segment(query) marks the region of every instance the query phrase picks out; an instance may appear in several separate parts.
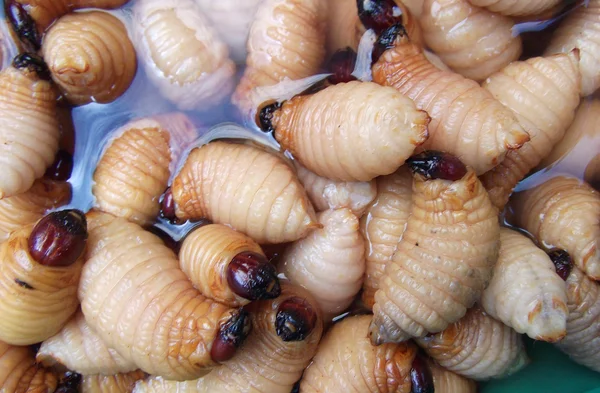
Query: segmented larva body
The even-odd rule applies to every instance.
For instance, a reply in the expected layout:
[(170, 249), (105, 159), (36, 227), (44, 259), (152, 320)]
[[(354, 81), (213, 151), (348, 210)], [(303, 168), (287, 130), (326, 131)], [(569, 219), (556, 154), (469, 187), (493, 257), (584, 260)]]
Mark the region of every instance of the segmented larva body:
[(34, 355), (30, 348), (24, 347), (13, 346), (0, 341), (0, 390), (3, 392), (51, 393), (55, 391), (58, 383), (56, 375), (50, 371), (43, 368), (35, 364)]
[(185, 164), (173, 182), (172, 190), (173, 198), (176, 204), (176, 216), (181, 219), (192, 219), (207, 218), (216, 223), (226, 224), (246, 234), (261, 244), (290, 242), (305, 237), (310, 230), (318, 226), (313, 208), (293, 169), (278, 157), (263, 150), (246, 145), (221, 142), (214, 142), (193, 150), (190, 154)]
[(36, 72), (31, 70), (8, 67), (0, 72), (0, 121), (2, 125), (0, 132), (0, 162), (2, 166), (0, 173), (0, 199), (12, 196), (26, 192), (33, 184), (35, 180), (43, 176), (46, 170), (52, 163), (58, 150), (59, 128), (56, 116), (56, 102), (57, 94), (50, 82), (40, 79)]
[(196, 0), (203, 12), (210, 21), (220, 37), (229, 47), (231, 58), (237, 63), (242, 63), (246, 60), (247, 52), (246, 48), (251, 25), (254, 20), (257, 9), (263, 0), (221, 0), (217, 2), (212, 0)]
[(555, 33), (545, 53), (549, 55), (563, 52), (567, 53), (577, 47), (580, 51), (580, 55), (579, 66), (582, 74), (581, 95), (587, 96), (593, 93), (600, 87), (600, 0), (589, 0), (586, 4), (579, 7), (571, 13), (567, 19), (563, 22)]
[(538, 248), (532, 241), (525, 236), (517, 232), (503, 227), (500, 232), (500, 251), (498, 260), (495, 265), (493, 277), (482, 296), (481, 305), (490, 316), (499, 320), (520, 333), (524, 333), (536, 340), (555, 342), (564, 337), (566, 333), (566, 322), (568, 317), (566, 287), (560, 276), (556, 274), (554, 265), (546, 253)]
[(85, 8), (115, 9), (120, 7), (130, 0), (14, 0), (18, 3), (22, 4), (35, 22), (40, 32), (44, 32), (55, 20), (68, 13), (75, 10)]
[(377, 197), (361, 219), (360, 228), (365, 240), (366, 266), (365, 279), (363, 285), (362, 300), (367, 307), (372, 308), (375, 302), (374, 296), (379, 286), (379, 279), (384, 273), (386, 264), (390, 261), (404, 232), (411, 211), (412, 183), (412, 175), (408, 167), (403, 166), (396, 173), (377, 178)]
[(570, 356), (574, 361), (600, 373), (600, 346), (598, 338), (598, 332), (600, 329), (600, 288), (597, 282), (591, 280), (578, 268), (574, 267), (567, 280), (567, 288), (569, 315), (567, 322), (567, 333), (566, 337), (556, 344), (559, 349)]
[(536, 187), (516, 195), (513, 206), (515, 223), (529, 232), (545, 244), (566, 250), (572, 257), (575, 265), (593, 279), (600, 280), (600, 194), (587, 184), (576, 178), (558, 176)]
[(557, 6), (561, 3), (561, 0), (531, 0), (527, 1), (511, 0), (469, 0), (470, 3), (476, 6), (486, 8), (493, 12), (508, 16), (522, 17), (523, 16), (538, 15)]
[(316, 211), (320, 212), (332, 209), (348, 208), (359, 218), (375, 198), (377, 194), (377, 189), (375, 180), (364, 182), (344, 182), (331, 180), (320, 176), (308, 170), (296, 161), (294, 163), (298, 173), (298, 177), (305, 189)]
[(578, 65), (578, 55), (576, 51), (567, 54), (562, 54), (546, 57), (533, 58), (523, 62), (514, 62), (486, 80), (483, 85), (492, 95), (513, 112), (523, 127), (529, 134), (531, 139), (519, 149), (510, 151), (502, 163), (482, 176), (482, 181), (487, 190), (494, 205), (501, 211), (506, 204), (515, 186), (552, 151), (553, 146), (560, 141), (573, 120), (579, 101), (579, 88), (581, 81)]
[(296, 302), (301, 301), (319, 314), (316, 302), (308, 292), (301, 288), (282, 281), (282, 294), (277, 299), (253, 303), (251, 307), (251, 315), (253, 330), (245, 344), (231, 361), (225, 363), (206, 376), (197, 380), (180, 382), (176, 382), (154, 377), (137, 383), (133, 393), (226, 393), (237, 392), (260, 393), (289, 393), (293, 386), (297, 382), (315, 354), (323, 331), (323, 322), (318, 314), (314, 323), (314, 327), (308, 335), (301, 340), (284, 341), (278, 334), (275, 327), (280, 307), (288, 301)]
[(288, 247), (282, 257), (280, 269), (291, 282), (307, 289), (315, 297), (326, 321), (342, 313), (352, 302), (362, 286), (365, 268), (364, 247), (364, 241), (359, 229), (359, 220), (349, 209), (327, 210), (318, 215), (319, 222), (323, 227), (312, 232), (305, 238)]
[(397, 89), (415, 102), (417, 108), (427, 111), (432, 120), (429, 126), (429, 139), (422, 145), (422, 149), (435, 149), (450, 152), (457, 156), (479, 174), (485, 173), (500, 163), (508, 151), (517, 149), (530, 139), (512, 113), (476, 83), (457, 74), (439, 70), (426, 59), (421, 49), (408, 41), (406, 37), (399, 37), (394, 47), (386, 51), (373, 66), (373, 77), (375, 82), (387, 86), (391, 86)]
[(79, 393), (128, 393), (132, 392), (137, 381), (141, 380), (146, 377), (145, 373), (139, 370), (128, 373), (123, 373), (112, 375), (103, 375), (83, 376), (79, 389)]
[(247, 113), (253, 109), (249, 97), (251, 90), (258, 87), (275, 85), (287, 78), (297, 80), (317, 74), (325, 56), (325, 45), (327, 9), (327, 3), (322, 0), (264, 0), (257, 10), (255, 19), (250, 30), (247, 47), (248, 51), (247, 66), (243, 76), (232, 98), (232, 102), (240, 109), (242, 113)]
[(134, 6), (134, 32), (137, 48), (149, 78), (159, 89), (163, 95), (183, 110), (205, 109), (218, 104), (230, 94), (234, 85), (235, 64), (231, 61), (227, 47), (202, 13), (200, 5), (193, 0), (138, 0)]
[(234, 307), (248, 304), (250, 300), (242, 298), (234, 293), (228, 284), (227, 271), (229, 265), (237, 254), (244, 252), (250, 252), (265, 255), (259, 245), (247, 236), (224, 225), (213, 224), (200, 227), (186, 237), (179, 253), (180, 267), (202, 294), (221, 303)]
[(117, 351), (108, 347), (95, 331), (88, 325), (82, 313), (78, 312), (61, 330), (58, 334), (45, 340), (36, 355), (36, 361), (46, 367), (52, 367), (59, 364), (70, 370), (85, 376), (98, 374), (107, 375), (133, 371), (137, 368), (133, 363), (123, 358)]
[(88, 250), (79, 288), (79, 294), (85, 319), (109, 347), (113, 348), (126, 359), (150, 374), (163, 376), (172, 379), (191, 379), (200, 377), (218, 364), (211, 359), (211, 348), (215, 341), (221, 325), (232, 317), (233, 310), (207, 299), (198, 292), (180, 269), (176, 256), (165, 246), (160, 238), (144, 230), (136, 224), (104, 213), (94, 212), (88, 214), (89, 232)]
[(424, 143), (428, 136), (429, 116), (423, 111), (417, 109), (412, 101), (393, 89), (380, 86), (374, 83), (354, 81), (331, 86), (313, 95), (303, 95), (284, 102), (281, 108), (274, 113), (271, 123), (275, 131), (275, 137), (284, 149), (289, 150), (300, 163), (319, 176), (342, 181), (369, 181), (378, 176), (393, 173), (412, 155), (416, 147)]
[(522, 44), (520, 36), (513, 34), (514, 22), (508, 18), (470, 4), (468, 0), (425, 0), (423, 14), (420, 20), (426, 44), (450, 67), (456, 72), (470, 79), (481, 81), (520, 57), (522, 50)]
[(411, 342), (373, 346), (365, 334), (367, 330), (371, 319), (370, 315), (349, 317), (335, 324), (325, 335), (311, 364), (305, 372), (301, 381), (300, 392), (305, 393), (319, 393), (323, 392), (334, 393), (389, 392), (408, 393), (416, 390), (411, 390), (411, 370), (413, 361), (417, 354), (417, 347)]
[(30, 254), (28, 243), (34, 224), (23, 227), (10, 235), (9, 239), (0, 245), (0, 315), (0, 340), (13, 345), (29, 345), (41, 342), (57, 333), (67, 322), (76, 311), (79, 305), (77, 290), (83, 263), (83, 258), (79, 258), (73, 265), (59, 267), (45, 266), (37, 262)]
[[(169, 178), (171, 174), (170, 169), (175, 158), (173, 148), (177, 146), (191, 142), (195, 133), (189, 130), (174, 128), (174, 132), (162, 125), (159, 121), (150, 118), (132, 121), (114, 133), (118, 136), (109, 143), (94, 172), (92, 193), (95, 197), (95, 207), (103, 211), (132, 221), (140, 225), (147, 225), (153, 222), (158, 215), (160, 207), (159, 198), (167, 187)], [(180, 131), (180, 135), (174, 134)]]
[(127, 90), (134, 78), (137, 68), (136, 53), (123, 23), (117, 18), (108, 13), (99, 11), (73, 13), (63, 16), (45, 34), (42, 45), (42, 54), (50, 69), (53, 81), (59, 86), (63, 94), (72, 104), (81, 105), (91, 102), (106, 103), (116, 100)]
[(71, 189), (69, 183), (49, 180), (42, 178), (34, 183), (33, 185), (27, 192), (6, 198), (0, 200), (0, 242), (7, 240), (11, 232), (16, 230), (25, 225), (31, 224), (42, 218), (47, 211), (58, 207), (68, 203), (71, 197)]
[(477, 393), (477, 385), (474, 381), (447, 370), (432, 361), (428, 361), (428, 365), (431, 371), (434, 382), (435, 393)]
[(464, 317), (441, 332), (435, 335), (417, 339), (417, 343), (440, 365), (448, 370), (475, 380), (485, 380), (491, 378), (497, 378), (509, 375), (525, 367), (529, 361), (520, 335), (509, 327), (489, 316), (478, 307), (474, 307), (468, 311)]
[(485, 190), (472, 170), (468, 169), (467, 174), (457, 181), (441, 180), (427, 180), (420, 174), (415, 175), (413, 190), (411, 215), (408, 220), (406, 229), (391, 262), (386, 265), (385, 272), (379, 281), (379, 290), (375, 293), (374, 317), (371, 329), (371, 338), (374, 343), (395, 342), (403, 341), (411, 337), (419, 337), (444, 330), (447, 326), (463, 317), (466, 312), (480, 297), (492, 276), (493, 266), (497, 259), (499, 246), (499, 228), (496, 209), (492, 206)]

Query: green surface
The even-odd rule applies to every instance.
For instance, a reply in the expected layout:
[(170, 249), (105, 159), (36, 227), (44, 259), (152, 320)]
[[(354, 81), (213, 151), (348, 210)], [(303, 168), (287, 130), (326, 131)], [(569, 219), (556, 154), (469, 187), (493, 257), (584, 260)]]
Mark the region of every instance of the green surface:
[(482, 386), (481, 393), (600, 393), (600, 374), (578, 365), (573, 362), (565, 355), (556, 349), (550, 344), (542, 342), (534, 342), (528, 339), (526, 343), (527, 351), (532, 360), (531, 364), (521, 371), (506, 379), (486, 383)]

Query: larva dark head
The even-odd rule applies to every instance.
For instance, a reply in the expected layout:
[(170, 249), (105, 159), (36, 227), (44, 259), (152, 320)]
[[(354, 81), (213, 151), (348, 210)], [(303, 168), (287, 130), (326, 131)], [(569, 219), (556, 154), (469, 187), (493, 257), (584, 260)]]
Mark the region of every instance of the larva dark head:
[(303, 341), (312, 332), (316, 325), (317, 321), (317, 314), (311, 305), (303, 298), (293, 297), (281, 303), (276, 316), (275, 327), (277, 335), (285, 342), (298, 341)]
[(281, 108), (281, 103), (277, 102), (273, 102), (275, 103), (268, 104), (261, 107), (258, 112), (256, 122), (259, 127), (262, 131), (266, 133), (276, 131), (272, 123), (274, 114)]
[(273, 299), (279, 296), (281, 292), (281, 288), (275, 267), (269, 261), (265, 256), (254, 252), (246, 251), (236, 255), (229, 264), (227, 270), (227, 281), (232, 291), (242, 298), (250, 300), (258, 300)]
[(33, 259), (42, 265), (54, 267), (61, 267), (73, 265), (84, 251), (88, 236), (87, 227), (87, 222), (84, 213), (78, 210), (64, 210), (51, 213), (44, 217), (36, 224), (31, 233), (28, 240), (29, 253)]
[(4, 4), (5, 6), (5, 13), (14, 31), (18, 37), (29, 50), (34, 51), (38, 51), (41, 47), (41, 38), (37, 28), (36, 23), (30, 15), (23, 4), (15, 0), (5, 0)]
[(248, 312), (245, 309), (241, 308), (235, 312), (230, 319), (221, 326), (213, 342), (211, 350), (211, 357), (214, 362), (223, 362), (232, 358), (235, 354), (237, 350), (243, 343), (251, 331), (252, 327)]
[(420, 355), (417, 355), (414, 360), (412, 366), (410, 374), (411, 376), (411, 393), (434, 393), (434, 383), (432, 374), (428, 364)]
[(73, 158), (71, 154), (64, 150), (59, 150), (52, 165), (46, 170), (44, 177), (51, 180), (60, 181), (67, 181), (70, 177), (72, 172), (73, 164)]
[(383, 53), (389, 49), (393, 49), (396, 44), (397, 37), (407, 37), (406, 31), (403, 25), (399, 24), (395, 24), (388, 28), (383, 31), (379, 36), (376, 42), (375, 42), (372, 54), (372, 61), (373, 63), (377, 62)]
[(347, 48), (336, 51), (332, 56), (328, 63), (327, 70), (333, 74), (328, 78), (331, 84), (345, 83), (355, 80), (357, 79), (352, 74), (355, 67), (357, 59), (357, 53), (351, 48), (347, 47)]
[(547, 253), (555, 266), (556, 273), (564, 280), (567, 280), (572, 270), (573, 266), (572, 258), (569, 253), (564, 250), (556, 249)]
[(13, 66), (18, 69), (25, 69), (31, 72), (33, 72), (41, 79), (51, 81), (51, 75), (49, 70), (47, 66), (42, 57), (36, 54), (32, 53), (23, 53), (16, 56), (13, 61)]
[(454, 181), (459, 180), (465, 176), (467, 172), (467, 167), (456, 157), (448, 153), (436, 151), (426, 151), (409, 158), (406, 162), (409, 165), (413, 172), (421, 175), (428, 179), (438, 179)]
[(159, 200), (160, 204), (160, 213), (161, 217), (167, 220), (173, 224), (177, 223), (176, 209), (175, 202), (173, 196), (171, 187), (168, 187)]
[(392, 0), (357, 0), (358, 14), (362, 24), (368, 29), (373, 29), (378, 35), (386, 29), (395, 24), (402, 24), (403, 12), (401, 8)]
[(82, 380), (82, 376), (77, 373), (68, 371), (64, 374), (60, 380), (58, 387), (55, 393), (75, 393), (79, 392), (80, 385)]

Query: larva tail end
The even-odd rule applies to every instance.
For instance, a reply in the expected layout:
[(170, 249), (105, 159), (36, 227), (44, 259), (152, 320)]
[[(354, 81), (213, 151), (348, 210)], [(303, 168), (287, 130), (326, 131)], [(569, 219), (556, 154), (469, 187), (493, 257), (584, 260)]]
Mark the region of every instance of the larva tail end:
[(412, 366), (410, 373), (411, 379), (411, 393), (434, 393), (434, 382), (432, 373), (430, 368), (427, 362), (418, 354), (413, 361)]
[(549, 252), (548, 254), (550, 258), (555, 266), (556, 272), (563, 280), (567, 280), (572, 270), (573, 266), (573, 262), (569, 253), (564, 250), (558, 249)]
[(468, 172), (466, 165), (461, 162), (458, 158), (448, 153), (430, 150), (431, 151), (425, 151), (409, 158), (406, 162), (414, 173), (422, 175), (427, 179), (440, 179), (444, 180), (457, 181), (463, 178)]
[(317, 313), (309, 303), (303, 298), (293, 297), (281, 303), (276, 314), (275, 329), (277, 334), (284, 342), (303, 341), (308, 337), (315, 327), (318, 320)]
[(258, 253), (246, 251), (236, 255), (229, 264), (227, 268), (227, 281), (232, 291), (242, 298), (250, 300), (264, 300), (277, 298), (281, 293), (281, 288), (275, 267), (269, 261), (266, 257)]
[(15, 0), (6, 0), (4, 3), (5, 9), (5, 13), (13, 29), (21, 42), (33, 52), (37, 52), (41, 47), (41, 38), (37, 28), (36, 22), (34, 20), (22, 4)]
[(372, 54), (372, 62), (376, 63), (386, 50), (394, 48), (400, 42), (397, 40), (407, 40), (408, 36), (406, 30), (402, 24), (394, 24), (382, 32), (375, 43)]
[(358, 13), (361, 23), (368, 29), (373, 29), (378, 34), (395, 24), (402, 23), (403, 11), (393, 0), (357, 0)]
[(250, 333), (252, 328), (248, 312), (245, 309), (241, 308), (231, 315), (229, 320), (222, 324), (212, 345), (211, 352), (211, 359), (216, 362), (223, 362), (232, 358)]
[(47, 66), (42, 57), (34, 53), (23, 53), (18, 55), (14, 58), (12, 63), (14, 67), (21, 70), (25, 70), (36, 74), (39, 79), (50, 81), (51, 79), (51, 75), (50, 71)]
[(562, 300), (553, 297), (552, 301), (548, 302), (540, 300), (528, 314), (528, 326), (526, 332), (532, 339), (553, 343), (561, 340), (566, 334), (566, 324), (568, 313), (567, 305)]
[(357, 61), (357, 53), (352, 48), (348, 47), (347, 48), (336, 51), (332, 56), (328, 63), (327, 68), (333, 75), (328, 78), (329, 82), (333, 84), (346, 83), (357, 79), (352, 75)]
[(28, 247), (30, 254), (34, 260), (44, 266), (59, 267), (63, 267), (72, 265), (79, 259), (85, 248), (88, 236), (86, 217), (84, 213), (78, 210), (64, 210), (51, 213), (40, 220), (33, 229), (29, 237), (28, 243)]
[(267, 133), (275, 131), (276, 124), (273, 124), (274, 116), (277, 111), (281, 108), (282, 104), (278, 102), (273, 103), (265, 104), (257, 111), (256, 123), (263, 132)]
[(504, 140), (504, 144), (507, 150), (516, 150), (522, 147), (525, 143), (529, 142), (531, 138), (529, 134), (524, 130), (520, 124), (514, 123), (511, 128), (507, 133)]

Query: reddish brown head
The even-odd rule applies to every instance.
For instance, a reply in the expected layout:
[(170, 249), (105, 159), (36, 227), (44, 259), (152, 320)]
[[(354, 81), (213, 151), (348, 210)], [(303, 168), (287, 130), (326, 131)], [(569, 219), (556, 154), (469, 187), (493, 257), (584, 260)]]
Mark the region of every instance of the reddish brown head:
[(434, 383), (432, 374), (428, 364), (422, 357), (421, 355), (417, 355), (413, 361), (412, 368), (410, 373), (411, 377), (411, 393), (434, 393)]
[(573, 267), (573, 263), (570, 254), (565, 251), (560, 249), (556, 249), (549, 252), (548, 254), (555, 266), (556, 272), (563, 280), (567, 280), (571, 272)]
[(421, 175), (428, 179), (440, 179), (454, 181), (462, 179), (467, 174), (467, 167), (456, 157), (448, 153), (436, 151), (426, 151), (411, 157), (406, 162), (410, 167), (413, 172)]
[(168, 187), (161, 197), (159, 201), (161, 206), (160, 213), (161, 217), (167, 220), (172, 223), (176, 223), (177, 221), (175, 201), (174, 200), (171, 187)]
[(280, 295), (281, 289), (276, 270), (266, 257), (258, 253), (246, 251), (236, 255), (229, 264), (227, 270), (227, 281), (232, 291), (242, 298), (250, 300), (257, 300), (274, 299)]
[(72, 171), (73, 167), (73, 158), (70, 153), (64, 150), (59, 150), (52, 165), (46, 170), (44, 177), (51, 180), (60, 181), (67, 181), (71, 176)]
[(75, 263), (84, 251), (88, 236), (87, 229), (87, 222), (84, 213), (78, 210), (64, 210), (51, 213), (40, 220), (33, 229), (29, 237), (28, 246), (30, 254), (34, 260), (41, 264), (46, 266), (59, 267), (69, 266)]
[(211, 350), (211, 357), (214, 362), (223, 362), (232, 358), (243, 343), (251, 331), (252, 327), (248, 312), (245, 309), (241, 308), (234, 313), (230, 319), (221, 326), (213, 343)]
[(378, 35), (386, 29), (395, 24), (402, 24), (403, 10), (392, 0), (357, 0), (358, 11), (359, 17), (363, 25), (368, 29), (373, 29)]
[(327, 66), (327, 70), (333, 74), (328, 78), (329, 82), (333, 84), (344, 83), (356, 80), (352, 73), (355, 67), (357, 59), (357, 53), (351, 48), (347, 47), (347, 48), (336, 51), (332, 56)]
[(297, 297), (293, 297), (286, 300), (280, 304), (276, 317), (275, 326), (277, 334), (284, 342), (298, 341), (302, 341), (306, 339), (316, 326), (318, 319), (317, 313), (308, 302), (307, 300)]

